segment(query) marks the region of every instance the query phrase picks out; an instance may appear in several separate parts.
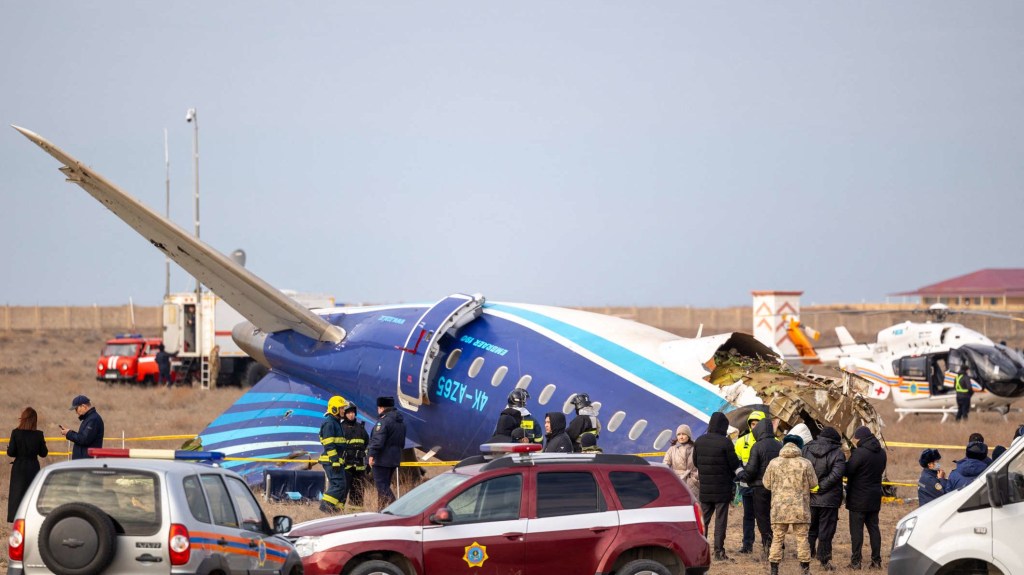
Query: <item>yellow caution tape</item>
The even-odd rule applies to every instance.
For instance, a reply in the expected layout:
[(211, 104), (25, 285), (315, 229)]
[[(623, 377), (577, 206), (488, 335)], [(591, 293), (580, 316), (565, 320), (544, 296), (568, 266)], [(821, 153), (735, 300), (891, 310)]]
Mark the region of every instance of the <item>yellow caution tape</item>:
[[(939, 445), (925, 444), (901, 442), (897, 442), (885, 441), (886, 446), (898, 447), (919, 448), (948, 449), (965, 449), (967, 445)], [(994, 447), (989, 447), (990, 451)]]

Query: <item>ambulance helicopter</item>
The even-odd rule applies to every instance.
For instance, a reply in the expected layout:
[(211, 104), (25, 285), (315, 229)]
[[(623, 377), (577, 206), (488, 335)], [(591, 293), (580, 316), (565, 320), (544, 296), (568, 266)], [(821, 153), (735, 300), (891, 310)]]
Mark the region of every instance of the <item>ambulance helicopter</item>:
[(926, 313), (930, 319), (925, 322), (904, 322), (879, 331), (876, 343), (858, 344), (843, 326), (835, 328), (841, 346), (813, 350), (802, 359), (834, 364), (873, 383), (868, 396), (882, 400), (891, 394), (901, 419), (908, 413), (942, 413), (944, 418), (955, 411), (954, 379), (962, 365), (966, 367), (974, 392), (972, 403), (975, 409), (1007, 413), (1011, 404), (1024, 395), (1024, 356), (1017, 350), (994, 342), (986, 336), (960, 324), (947, 321), (950, 315), (979, 315), (1017, 321), (1024, 319), (1008, 315), (978, 310), (955, 310), (937, 302), (925, 310), (915, 310), (915, 313)]
[[(233, 459), (224, 463), (256, 484), (267, 466), (284, 466), (264, 460), (314, 460), (322, 448), (317, 434), (328, 398), (339, 394), (363, 408), (362, 420), (379, 396), (395, 396), (407, 428), (407, 448), (419, 447), (427, 458), (460, 459), (480, 452), (512, 389), (527, 389), (537, 421), (543, 426), (545, 412), (569, 413), (577, 396), (587, 393), (598, 410), (604, 401), (610, 408), (602, 417), (601, 445), (608, 452), (633, 453), (665, 449), (679, 424), (688, 423), (695, 436), (702, 434), (713, 411), (724, 411), (741, 421), (752, 406), (765, 405), (788, 426), (817, 420), (837, 428), (848, 438), (860, 424), (879, 432), (881, 423), (870, 404), (848, 386), (783, 372), (777, 354), (748, 334), (737, 332), (689, 339), (624, 319), (565, 308), (488, 301), (480, 294), (454, 294), (432, 303), (308, 309), (149, 208), (47, 140), (29, 130), (14, 128), (64, 165), (59, 170), (248, 319), (234, 327), (231, 338), (252, 357), (271, 371), (197, 436), (203, 449), (222, 452)], [(756, 379), (753, 366), (768, 364), (768, 377)]]

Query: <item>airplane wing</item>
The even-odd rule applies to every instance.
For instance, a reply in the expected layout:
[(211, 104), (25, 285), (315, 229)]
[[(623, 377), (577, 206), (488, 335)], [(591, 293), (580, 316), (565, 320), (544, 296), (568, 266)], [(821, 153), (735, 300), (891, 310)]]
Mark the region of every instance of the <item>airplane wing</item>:
[(12, 126), (64, 165), (60, 170), (70, 181), (79, 185), (189, 273), (199, 280), (256, 326), (266, 332), (292, 330), (317, 340), (338, 343), (344, 339), (345, 333), (343, 329), (330, 323), (302, 306), (258, 277), (156, 213), (44, 138), (24, 128)]

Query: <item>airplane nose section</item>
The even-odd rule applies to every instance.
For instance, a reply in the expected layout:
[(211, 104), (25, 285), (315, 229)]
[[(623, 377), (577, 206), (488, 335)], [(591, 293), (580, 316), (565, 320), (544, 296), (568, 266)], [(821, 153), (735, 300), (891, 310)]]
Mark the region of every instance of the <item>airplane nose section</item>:
[(232, 339), (242, 350), (259, 363), (267, 367), (271, 367), (265, 356), (264, 351), (265, 342), (267, 335), (252, 323), (247, 321), (237, 324), (232, 330)]

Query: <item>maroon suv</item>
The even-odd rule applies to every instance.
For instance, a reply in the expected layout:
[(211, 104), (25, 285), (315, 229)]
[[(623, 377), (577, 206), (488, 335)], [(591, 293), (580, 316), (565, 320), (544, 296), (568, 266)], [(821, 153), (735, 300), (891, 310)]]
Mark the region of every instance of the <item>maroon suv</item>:
[(517, 453), (487, 460), (482, 457), (468, 458), (453, 469), (422, 484), (379, 513), (361, 513), (301, 523), (290, 532), (308, 575), (424, 575), (481, 572), (514, 575), (564, 574), (673, 575), (706, 573), (711, 561), (696, 499), (669, 468), (634, 456), (606, 454), (545, 454)]

